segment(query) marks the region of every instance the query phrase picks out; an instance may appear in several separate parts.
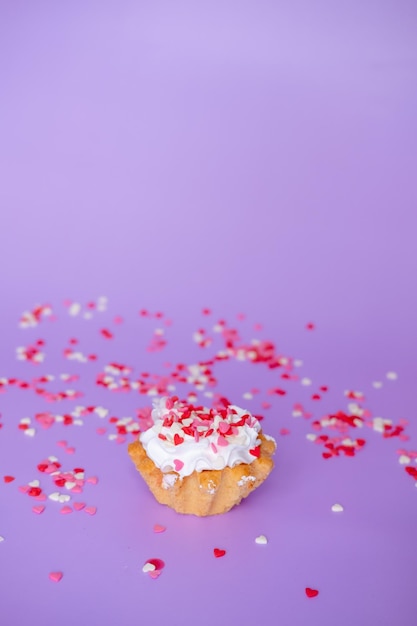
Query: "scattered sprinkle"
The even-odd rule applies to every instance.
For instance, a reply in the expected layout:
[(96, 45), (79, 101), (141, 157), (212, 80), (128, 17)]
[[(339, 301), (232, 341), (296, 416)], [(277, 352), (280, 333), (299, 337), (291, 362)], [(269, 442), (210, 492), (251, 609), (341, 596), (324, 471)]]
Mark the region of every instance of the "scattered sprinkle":
[(85, 507), (84, 510), (85, 512), (92, 516), (96, 514), (97, 510), (98, 509), (94, 506), (87, 506), (89, 507)]
[(157, 533), (161, 533), (165, 532), (166, 528), (167, 527), (157, 524), (155, 524), (153, 528), (154, 532)]
[(215, 558), (219, 558), (223, 557), (226, 553), (226, 550), (217, 548), (214, 548), (213, 552), (215, 557)]
[(341, 504), (336, 503), (332, 505), (331, 510), (334, 512), (343, 512), (344, 508)]
[(49, 575), (50, 580), (57, 583), (58, 582), (63, 578), (63, 573), (58, 571), (54, 572), (51, 572)]
[(265, 545), (269, 542), (268, 541), (265, 535), (259, 535), (259, 536), (255, 538), (255, 542), (260, 545)]
[(315, 589), (308, 587), (306, 587), (305, 590), (306, 596), (309, 598), (311, 598), (315, 597), (319, 595), (319, 591)]

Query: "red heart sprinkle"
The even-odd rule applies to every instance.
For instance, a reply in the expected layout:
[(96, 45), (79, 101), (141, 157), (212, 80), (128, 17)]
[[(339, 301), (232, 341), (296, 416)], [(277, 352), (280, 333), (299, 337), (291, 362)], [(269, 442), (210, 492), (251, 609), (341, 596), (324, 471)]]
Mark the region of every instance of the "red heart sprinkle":
[(3, 479), (5, 483), (9, 483), (15, 480), (15, 477), (14, 476), (6, 475)]
[(218, 558), (222, 557), (226, 554), (226, 550), (221, 549), (217, 548), (216, 547), (213, 551), (215, 557)]
[(312, 598), (318, 596), (319, 592), (318, 590), (307, 587), (305, 590), (305, 592), (308, 598)]
[(415, 479), (417, 480), (417, 468), (416, 468), (412, 466), (406, 466), (405, 469), (406, 472)]

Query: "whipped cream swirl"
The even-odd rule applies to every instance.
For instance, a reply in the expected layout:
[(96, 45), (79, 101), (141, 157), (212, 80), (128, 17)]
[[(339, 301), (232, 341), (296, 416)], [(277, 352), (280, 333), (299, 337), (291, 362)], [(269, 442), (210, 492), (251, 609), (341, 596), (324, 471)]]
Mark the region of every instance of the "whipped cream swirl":
[(140, 435), (140, 440), (148, 456), (163, 473), (175, 471), (182, 477), (190, 475), (193, 471), (218, 470), (244, 463), (250, 465), (260, 454), (260, 444), (259, 433), (261, 429), (259, 421), (247, 411), (233, 405), (218, 409), (211, 409), (182, 402), (175, 398), (164, 397), (155, 401), (152, 413), (153, 426)]

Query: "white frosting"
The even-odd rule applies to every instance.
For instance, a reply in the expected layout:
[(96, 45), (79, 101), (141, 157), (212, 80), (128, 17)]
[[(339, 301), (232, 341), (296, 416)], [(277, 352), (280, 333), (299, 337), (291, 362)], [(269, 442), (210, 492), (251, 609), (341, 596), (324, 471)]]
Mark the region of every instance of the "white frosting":
[[(259, 433), (261, 429), (259, 421), (247, 411), (233, 405), (218, 410), (198, 407), (170, 398), (162, 398), (155, 401), (152, 413), (153, 426), (140, 435), (140, 440), (148, 456), (163, 473), (176, 472), (181, 477), (190, 475), (193, 471), (220, 470), (227, 466), (232, 467), (239, 464), (250, 464), (258, 457), (260, 444)], [(164, 487), (169, 488), (169, 484), (165, 482)]]

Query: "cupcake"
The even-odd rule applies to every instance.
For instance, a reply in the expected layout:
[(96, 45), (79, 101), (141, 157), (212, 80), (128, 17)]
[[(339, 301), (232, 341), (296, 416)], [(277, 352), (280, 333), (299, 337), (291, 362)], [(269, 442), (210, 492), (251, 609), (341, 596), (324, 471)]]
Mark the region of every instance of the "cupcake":
[(175, 397), (155, 400), (152, 415), (153, 426), (141, 433), (138, 440), (129, 445), (128, 451), (132, 460), (158, 502), (169, 506), (179, 513), (203, 516), (225, 513), (238, 504), (265, 480), (273, 468), (272, 456), (277, 448), (274, 439), (263, 434), (258, 420), (247, 411), (233, 405), (222, 408), (207, 408), (180, 401)]

